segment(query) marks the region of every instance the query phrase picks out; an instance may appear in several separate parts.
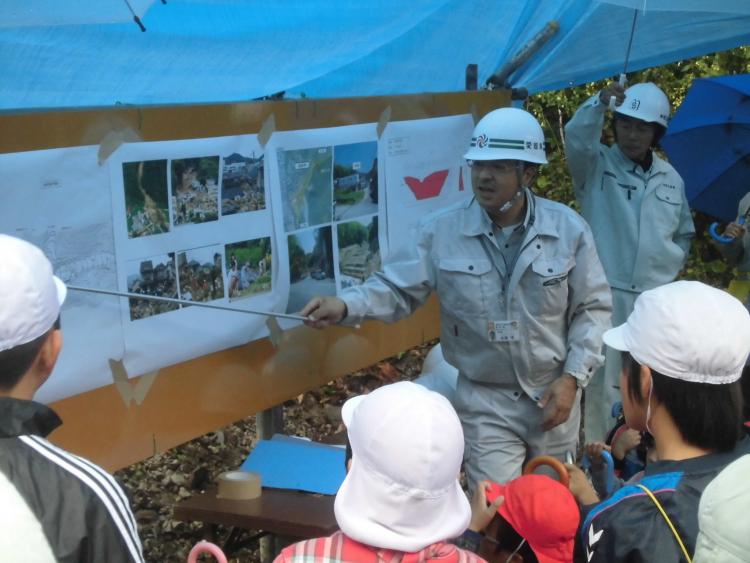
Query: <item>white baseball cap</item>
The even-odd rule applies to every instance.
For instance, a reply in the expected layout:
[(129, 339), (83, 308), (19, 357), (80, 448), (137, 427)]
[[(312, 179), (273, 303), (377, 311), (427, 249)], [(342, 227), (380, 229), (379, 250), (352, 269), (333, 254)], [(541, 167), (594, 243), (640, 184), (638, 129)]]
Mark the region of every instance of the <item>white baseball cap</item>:
[(0, 233), (0, 315), (0, 351), (7, 350), (32, 341), (46, 333), (53, 325), (58, 317), (67, 292), (66, 285), (53, 274), (51, 264), (39, 248), (21, 239), (6, 235)]
[(458, 481), (464, 446), (462, 428), (454, 409), (443, 396), (411, 382), (400, 382), (379, 388), (367, 395), (355, 397), (346, 402), (342, 410), (342, 417), (347, 429), (353, 455), (350, 469), (335, 498), (335, 515), (340, 528), (348, 537), (370, 546), (406, 552), (415, 552), (437, 542), (460, 536), (468, 526), (471, 515), (469, 503)]
[(701, 496), (698, 511), (699, 532), (697, 537), (695, 555), (693, 561), (697, 563), (739, 563), (746, 562), (750, 549), (750, 537), (747, 517), (750, 507), (750, 455), (744, 455), (727, 466), (707, 486)]
[(666, 376), (695, 383), (726, 384), (736, 381), (740, 378), (750, 351), (750, 314), (741, 302), (726, 292), (696, 281), (678, 281), (644, 292), (636, 299), (633, 311), (624, 324), (606, 331), (603, 336), (605, 344), (617, 350), (629, 352), (638, 363), (649, 367)]

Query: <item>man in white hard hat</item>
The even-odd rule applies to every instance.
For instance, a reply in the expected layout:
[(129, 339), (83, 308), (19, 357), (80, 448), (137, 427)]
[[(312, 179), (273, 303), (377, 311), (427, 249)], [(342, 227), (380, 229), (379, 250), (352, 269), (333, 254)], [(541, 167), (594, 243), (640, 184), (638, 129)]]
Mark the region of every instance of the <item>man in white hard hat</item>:
[(38, 248), (18, 238), (0, 234), (0, 384), (0, 528), (0, 552), (5, 560), (42, 562), (71, 561), (143, 562), (141, 546), (135, 521), (126, 496), (116, 481), (101, 468), (52, 444), (45, 437), (62, 423), (59, 417), (48, 407), (32, 400), (36, 391), (50, 376), (62, 347), (62, 335), (59, 323), (60, 310), (66, 294), (66, 287), (52, 272), (51, 264)]
[[(648, 464), (639, 480), (628, 484), (600, 503), (584, 508), (585, 517), (582, 529), (583, 550), (589, 563), (634, 561), (651, 562), (687, 562), (695, 549), (698, 530), (698, 507), (702, 491), (721, 470), (737, 458), (750, 452), (750, 440), (744, 436), (742, 425), (742, 397), (739, 380), (750, 351), (750, 314), (738, 300), (723, 291), (695, 281), (677, 281), (641, 293), (626, 323), (605, 332), (603, 342), (624, 355), (619, 383), (626, 423), (634, 430), (650, 432), (654, 439), (657, 461)], [(591, 492), (579, 491), (575, 494), (583, 504), (598, 500)]]
[(440, 301), (442, 350), (446, 360), (459, 370), (454, 405), (463, 424), (465, 440), (465, 468), (470, 486), (485, 479), (503, 483), (519, 475), (526, 458), (546, 453), (563, 459), (566, 451), (576, 449), (580, 417), (580, 392), (602, 362), (601, 335), (610, 323), (611, 295), (587, 224), (569, 207), (535, 196), (530, 189), (540, 164), (547, 163), (542, 128), (533, 116), (522, 109), (504, 108), (492, 111), (478, 122), (466, 158), (471, 166), (473, 198), (424, 218), (411, 258), (386, 265), (361, 286), (349, 288), (338, 297), (315, 297), (302, 311), (311, 326), (322, 327), (334, 323), (355, 324), (364, 319), (397, 320), (410, 314), (436, 290)]
[[(617, 83), (613, 83), (586, 101), (577, 111), (565, 128), (565, 151), (581, 213), (591, 226), (599, 255), (612, 290), (614, 325), (623, 323), (633, 308), (634, 301), (641, 292), (673, 281), (686, 261), (694, 227), (682, 179), (672, 166), (658, 156), (653, 150), (666, 130), (671, 108), (667, 96), (654, 83), (634, 84), (626, 90)], [(616, 386), (620, 368), (619, 354), (605, 349), (606, 364), (586, 392), (584, 427), (587, 441), (601, 441), (611, 425), (612, 404), (619, 400)], [(615, 102), (613, 121), (615, 144), (608, 146), (600, 142), (606, 111), (612, 98)]]

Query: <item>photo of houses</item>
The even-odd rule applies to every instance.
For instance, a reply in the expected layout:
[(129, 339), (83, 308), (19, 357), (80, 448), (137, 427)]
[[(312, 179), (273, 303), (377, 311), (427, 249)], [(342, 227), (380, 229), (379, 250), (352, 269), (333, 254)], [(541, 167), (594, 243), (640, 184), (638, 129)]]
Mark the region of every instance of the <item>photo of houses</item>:
[(171, 189), (173, 222), (175, 226), (218, 220), (218, 188), (219, 156), (171, 160)]
[(334, 148), (333, 192), (334, 202), (334, 216), (336, 221), (345, 220), (378, 213), (377, 147), (377, 141), (337, 145)]
[(221, 299), (225, 296), (222, 269), (222, 257), (221, 246), (216, 245), (177, 252), (177, 266), (179, 295), (181, 300), (203, 302)]
[[(126, 263), (127, 271), (127, 290), (131, 293), (150, 295), (177, 299), (178, 295), (174, 253), (169, 253), (165, 255), (155, 256)], [(130, 298), (129, 303), (130, 317), (131, 321), (138, 320), (178, 309), (180, 305), (151, 300)]]
[(221, 212), (222, 216), (253, 211), (266, 209), (264, 181), (264, 158), (262, 154), (257, 158), (253, 155), (245, 157), (237, 153), (234, 153), (223, 159), (222, 164), (221, 199)]

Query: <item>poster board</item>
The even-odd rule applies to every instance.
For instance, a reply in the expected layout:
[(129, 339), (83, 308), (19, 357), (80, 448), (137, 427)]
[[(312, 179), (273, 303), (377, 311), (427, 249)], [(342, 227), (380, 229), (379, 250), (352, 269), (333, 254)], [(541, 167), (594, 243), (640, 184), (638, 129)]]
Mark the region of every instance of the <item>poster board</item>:
[[(358, 330), (336, 327), (320, 332), (300, 326), (275, 336), (180, 363), (144, 376), (127, 379), (53, 403), (52, 407), (60, 414), (65, 424), (51, 435), (51, 440), (112, 470), (128, 465), (279, 403), (326, 382), (439, 335), (439, 317), (435, 299), (409, 318), (389, 326), (376, 322), (366, 323)], [(122, 142), (187, 139), (329, 127), (375, 122), (381, 132), (388, 122), (471, 113), (478, 118), (494, 108), (510, 104), (508, 91), (498, 91), (324, 100), (276, 101), (231, 104), (48, 112), (0, 115), (0, 153), (17, 152), (98, 144), (104, 157)], [(113, 378), (119, 369), (113, 365)]]

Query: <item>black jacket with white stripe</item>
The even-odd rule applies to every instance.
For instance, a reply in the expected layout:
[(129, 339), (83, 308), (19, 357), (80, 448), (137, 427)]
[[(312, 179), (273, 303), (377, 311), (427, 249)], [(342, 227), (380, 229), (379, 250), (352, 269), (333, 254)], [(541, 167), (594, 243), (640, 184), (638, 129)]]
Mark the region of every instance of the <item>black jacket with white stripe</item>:
[[(62, 422), (50, 408), (36, 402), (0, 397), (0, 471), (14, 487), (38, 521), (56, 560), (62, 562), (104, 562), (111, 563), (143, 561), (142, 550), (134, 518), (125, 495), (113, 477), (96, 465), (55, 446), (44, 438)], [(24, 537), (13, 537), (14, 529), (4, 529), (0, 532), (17, 543), (20, 555), (25, 548)]]

